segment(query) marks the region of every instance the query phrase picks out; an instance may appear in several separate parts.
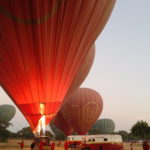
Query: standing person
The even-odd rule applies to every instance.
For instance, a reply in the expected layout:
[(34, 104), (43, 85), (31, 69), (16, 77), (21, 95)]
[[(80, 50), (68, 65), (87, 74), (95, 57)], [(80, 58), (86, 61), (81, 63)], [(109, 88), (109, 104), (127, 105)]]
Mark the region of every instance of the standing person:
[(55, 150), (55, 142), (52, 142), (51, 146), (51, 150)]
[(36, 140), (34, 140), (31, 144), (30, 146), (31, 150), (34, 150), (36, 144)]
[(133, 150), (133, 143), (131, 141), (130, 146), (131, 150)]
[(20, 149), (23, 150), (24, 146), (24, 141), (23, 140), (19, 143), (18, 144), (20, 145)]
[(48, 146), (50, 145), (50, 141), (48, 137), (46, 137), (45, 140), (45, 145)]
[(68, 143), (69, 142), (65, 141), (64, 146), (64, 150), (68, 150)]
[(149, 150), (149, 145), (147, 141), (143, 141), (143, 150)]
[(43, 140), (41, 140), (39, 144), (39, 150), (44, 150), (44, 146), (45, 144)]
[(81, 142), (81, 149), (83, 149), (89, 146), (87, 144), (85, 139), (82, 144)]
[(61, 145), (61, 141), (59, 140), (57, 144), (57, 146), (60, 146)]

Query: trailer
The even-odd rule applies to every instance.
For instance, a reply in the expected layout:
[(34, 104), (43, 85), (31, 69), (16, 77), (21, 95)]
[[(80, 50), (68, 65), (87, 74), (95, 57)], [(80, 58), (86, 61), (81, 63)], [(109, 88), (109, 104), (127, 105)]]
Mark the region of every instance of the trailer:
[(68, 144), (71, 150), (73, 148), (81, 150), (123, 150), (123, 144), (122, 137), (119, 135), (111, 134), (113, 135), (76, 135), (68, 136), (67, 139)]

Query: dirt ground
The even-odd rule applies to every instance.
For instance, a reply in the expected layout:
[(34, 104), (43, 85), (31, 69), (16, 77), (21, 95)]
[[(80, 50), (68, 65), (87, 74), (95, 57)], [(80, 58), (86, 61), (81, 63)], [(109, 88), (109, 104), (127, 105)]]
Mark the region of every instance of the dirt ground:
[[(14, 139), (14, 141), (12, 138), (10, 141), (9, 139), (7, 143), (0, 143), (0, 150), (21, 150), (19, 148), (19, 144), (17, 144), (21, 141), (19, 140)], [(33, 142), (30, 140), (26, 140), (24, 141), (25, 147), (23, 150), (30, 150), (30, 144)], [(141, 144), (133, 144), (133, 150), (142, 150)], [(131, 150), (129, 143), (124, 143), (124, 150)], [(62, 145), (59, 147), (56, 146), (55, 150), (64, 150), (63, 145)]]
[[(133, 150), (143, 150), (142, 145), (137, 143), (133, 144)], [(124, 150), (131, 150), (130, 144), (128, 143), (124, 143)]]

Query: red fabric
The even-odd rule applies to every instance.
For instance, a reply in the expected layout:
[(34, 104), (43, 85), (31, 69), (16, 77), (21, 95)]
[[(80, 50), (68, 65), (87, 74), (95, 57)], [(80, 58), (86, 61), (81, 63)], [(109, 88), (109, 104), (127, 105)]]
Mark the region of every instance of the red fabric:
[[(95, 45), (93, 45), (93, 46), (90, 50), (88, 54), (84, 60), (84, 61), (80, 67), (68, 91), (68, 94), (67, 94), (65, 99), (68, 99), (66, 98), (70, 96), (68, 95), (71, 95), (73, 91), (78, 88), (86, 77), (90, 70), (93, 63), (94, 58), (95, 54)], [(73, 133), (73, 129), (67, 122), (64, 118), (61, 112), (62, 111), (59, 111), (56, 116), (54, 120), (55, 120), (54, 123), (58, 129), (59, 128), (62, 131), (67, 135), (71, 135)], [(65, 103), (65, 102), (66, 101), (62, 102)]]
[[(94, 60), (95, 54), (95, 45), (93, 45), (91, 49), (89, 51), (82, 64), (81, 64), (79, 69), (71, 84), (71, 86), (70, 86), (67, 94), (65, 98), (66, 99), (76, 90), (77, 90), (84, 80), (88, 74), (92, 66)], [(62, 103), (65, 103), (65, 99), (64, 102)]]
[(73, 129), (64, 118), (61, 112), (62, 111), (59, 111), (56, 116), (55, 120), (54, 121), (55, 126), (59, 129), (65, 134), (67, 135), (71, 135), (72, 134), (74, 130)]
[[(73, 81), (71, 85), (65, 98), (66, 100), (73, 92), (74, 91), (78, 88), (86, 77), (90, 70), (94, 60), (95, 52), (95, 45), (93, 45), (93, 46), (90, 50), (88, 54), (84, 60), (84, 61), (80, 67), (78, 71), (78, 72), (73, 80)], [(73, 133), (73, 129), (67, 122), (64, 118), (61, 112), (62, 111), (59, 111), (56, 116), (54, 120), (55, 120), (54, 123), (58, 129), (59, 128), (62, 131), (67, 135), (71, 135)], [(65, 102), (65, 99), (63, 103), (62, 106)]]
[[(0, 2), (0, 21), (1, 19), (0, 28), (0, 84), (5, 90), (24, 115), (33, 129), (35, 129), (41, 116), (46, 114), (46, 123), (50, 122), (53, 117), (57, 113), (62, 102), (67, 93), (70, 86), (80, 67), (97, 37), (102, 30), (108, 19), (114, 6), (115, 0), (77, 0), (79, 1), (71, 0), (5, 0)], [(46, 107), (43, 113), (41, 113), (39, 107), (40, 103), (44, 103)]]
[(78, 134), (84, 134), (88, 132), (99, 117), (101, 113), (103, 108), (103, 104), (101, 96), (95, 91), (91, 89), (85, 88), (80, 88), (76, 91), (75, 91), (73, 95), (72, 95), (66, 100), (64, 105), (62, 106), (60, 111), (61, 111), (63, 116), (67, 122), (71, 125)]

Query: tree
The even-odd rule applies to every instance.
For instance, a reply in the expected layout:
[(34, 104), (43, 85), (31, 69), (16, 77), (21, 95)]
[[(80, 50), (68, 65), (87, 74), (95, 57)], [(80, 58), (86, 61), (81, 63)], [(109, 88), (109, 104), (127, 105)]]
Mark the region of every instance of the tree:
[(96, 128), (92, 128), (88, 133), (91, 135), (95, 135), (100, 134), (100, 131)]
[(34, 137), (34, 135), (30, 127), (24, 127), (26, 128), (22, 128), (22, 130), (18, 131), (17, 134), (18, 137), (23, 137), (29, 139), (35, 138)]
[(128, 139), (128, 132), (123, 130), (119, 131), (118, 130), (118, 134), (122, 136), (123, 141), (127, 141)]
[(132, 126), (131, 131), (132, 134), (143, 139), (147, 139), (150, 134), (150, 128), (147, 122), (143, 121), (139, 121), (134, 125)]
[(10, 124), (11, 125), (10, 123), (5, 120), (4, 120), (0, 118), (0, 141), (5, 142), (6, 142), (10, 134), (10, 132), (11, 131), (7, 130), (7, 126), (8, 128)]
[(141, 138), (134, 135), (130, 132), (128, 135), (128, 139), (129, 141), (132, 140), (141, 140)]

